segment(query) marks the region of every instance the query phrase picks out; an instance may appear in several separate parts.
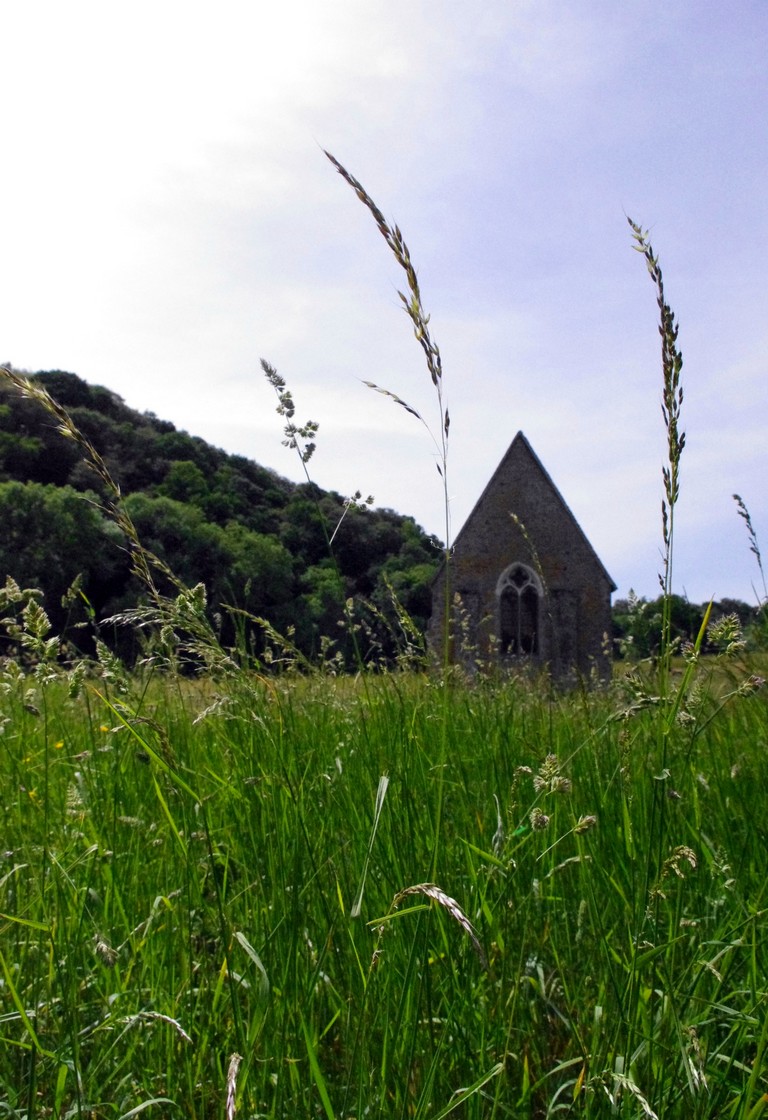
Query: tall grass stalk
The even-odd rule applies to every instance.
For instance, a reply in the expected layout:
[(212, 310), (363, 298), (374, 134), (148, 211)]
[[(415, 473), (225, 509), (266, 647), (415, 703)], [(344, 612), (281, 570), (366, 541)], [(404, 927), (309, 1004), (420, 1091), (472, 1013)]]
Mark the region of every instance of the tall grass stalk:
[(659, 663), (659, 686), (662, 699), (666, 698), (669, 686), (669, 674), (673, 650), (671, 612), (671, 599), (673, 592), (673, 568), (675, 513), (680, 491), (680, 465), (686, 437), (680, 427), (683, 392), (681, 376), (683, 358), (677, 344), (678, 326), (665, 294), (661, 267), (651, 245), (647, 231), (628, 218), (636, 250), (642, 255), (655, 288), (660, 317), (659, 332), (661, 339), (662, 379), (662, 395), (661, 408), (667, 439), (667, 460), (662, 469), (665, 496), (662, 500), (662, 572), (658, 575), (663, 598), (661, 644)]
[[(284, 420), (284, 446), (295, 451), (301, 463), (303, 472), (309, 486), (329, 558), (341, 589), (339, 607), (342, 613), (342, 624), (351, 643), (356, 667), (359, 672), (365, 672), (366, 667), (358, 636), (358, 628), (354, 623), (353, 604), (343, 592), (343, 577), (334, 552), (334, 542), (349, 512), (354, 509), (364, 510), (373, 504), (375, 498), (371, 495), (363, 499), (360, 490), (344, 500), (342, 512), (335, 525), (331, 526), (323, 510), (317, 489), (311, 479), (308, 464), (316, 449), (315, 439), (319, 430), (319, 423), (310, 419), (301, 425), (295, 424), (295, 402), (285, 380), (267, 360), (261, 358), (261, 366), (267, 380), (275, 392), (278, 400), (277, 412)], [(286, 638), (278, 636), (267, 620), (260, 618), (255, 620), (267, 634), (278, 637), (278, 642), (295, 657), (297, 653)], [(322, 666), (323, 650), (318, 664)]]
[(398, 226), (390, 223), (362, 184), (329, 152), (325, 150), (325, 155), (373, 217), (378, 229), (399, 266), (406, 273), (407, 293), (398, 290), (398, 296), (411, 323), (415, 337), (422, 351), (430, 378), (435, 391), (439, 415), (439, 425), (436, 436), (432, 427), (413, 406), (388, 389), (367, 381), (365, 383), (369, 388), (390, 398), (424, 425), (438, 452), (437, 469), (442, 481), (445, 543), (446, 556), (450, 554), (451, 541), (450, 504), (448, 482), (448, 440), (450, 425), (449, 409), (446, 405), (441, 353), (430, 331), (430, 317), (425, 311), (417, 274), (408, 247)]
[(761, 552), (758, 541), (757, 534), (749, 510), (740, 495), (734, 493), (733, 498), (737, 505), (738, 514), (744, 522), (748, 537), (750, 549), (756, 560), (760, 575), (762, 587), (762, 595), (757, 595), (760, 604), (768, 602), (768, 586), (763, 565)]
[(761, 585), (761, 592), (753, 585), (753, 589), (757, 603), (757, 613), (754, 625), (751, 630), (761, 648), (766, 648), (768, 636), (768, 587), (756, 530), (753, 523), (748, 507), (740, 495), (734, 493), (733, 498), (737, 505), (738, 514), (744, 522), (748, 537), (750, 550), (754, 556), (759, 570)]
[(438, 453), (437, 469), (442, 483), (445, 544), (444, 555), (445, 573), (442, 653), (443, 689), (445, 697), (440, 751), (435, 763), (439, 774), (434, 808), (434, 835), (429, 870), (430, 878), (437, 877), (442, 830), (445, 793), (444, 779), (448, 738), (448, 706), (447, 694), (450, 684), (451, 581), (450, 576), (451, 542), (450, 497), (448, 483), (448, 442), (450, 427), (450, 416), (446, 401), (441, 352), (431, 333), (429, 315), (425, 310), (417, 274), (406, 242), (398, 226), (389, 222), (366, 189), (333, 154), (325, 150), (326, 157), (370, 213), (395, 260), (406, 276), (407, 292), (398, 290), (398, 296), (411, 323), (415, 338), (421, 349), (435, 394), (439, 417), (437, 434), (416, 408), (391, 390), (369, 381), (364, 382), (367, 387), (389, 398), (416, 418), (426, 429)]
[[(667, 458), (662, 470), (664, 493), (661, 504), (662, 522), (662, 570), (658, 577), (662, 593), (661, 635), (657, 669), (656, 746), (653, 759), (654, 769), (646, 830), (648, 839), (642, 888), (646, 903), (645, 912), (637, 915), (633, 934), (640, 944), (647, 936), (651, 944), (662, 919), (662, 890), (658, 885), (668, 848), (668, 791), (670, 738), (682, 697), (682, 685), (675, 694), (671, 681), (673, 652), (672, 621), (673, 568), (676, 508), (680, 491), (680, 469), (686, 434), (679, 428), (684, 393), (681, 378), (683, 359), (677, 344), (678, 330), (674, 314), (666, 299), (661, 268), (646, 231), (628, 217), (635, 249), (642, 255), (656, 291), (661, 343), (662, 387), (661, 410), (666, 434)], [(626, 1064), (642, 1036), (642, 969), (637, 951), (633, 953), (627, 994), (628, 1026), (622, 1059)], [(622, 1069), (615, 1071), (615, 1093), (608, 1096), (615, 1105), (619, 1093), (627, 1089)], [(655, 1048), (657, 1039), (651, 1038), (650, 1047)], [(690, 659), (689, 669), (693, 670), (695, 659)], [(647, 1115), (656, 1114), (644, 1106)], [(698, 640), (700, 649), (703, 627)]]

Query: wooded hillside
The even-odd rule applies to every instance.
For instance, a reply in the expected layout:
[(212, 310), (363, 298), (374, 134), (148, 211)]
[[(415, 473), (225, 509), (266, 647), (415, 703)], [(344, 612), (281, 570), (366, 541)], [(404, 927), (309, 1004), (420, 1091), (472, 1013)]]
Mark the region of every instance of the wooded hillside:
[[(154, 416), (130, 409), (117, 394), (64, 371), (47, 371), (31, 376), (62, 406), (105, 461), (144, 546), (166, 563), (186, 585), (206, 584), (210, 610), (225, 643), (235, 641), (235, 626), (223, 603), (268, 619), (280, 632), (293, 631), (296, 645), (309, 655), (318, 649), (322, 636), (341, 642), (338, 623), (347, 598), (365, 599), (391, 619), (392, 588), (417, 625), (424, 627), (430, 611), (430, 582), (441, 556), (441, 542), (425, 533), (412, 518), (387, 510), (346, 506), (344, 496), (307, 484), (295, 484), (241, 456), (230, 455)], [(82, 575), (82, 589), (97, 621), (136, 605), (143, 591), (133, 574), (124, 536), (102, 508), (103, 490), (76, 443), (64, 438), (47, 412), (8, 383), (0, 382), (0, 576), (12, 576), (20, 586), (42, 587), (53, 626), (81, 648), (93, 639), (88, 628), (72, 628), (83, 616), (83, 596), (61, 603), (76, 576)], [(130, 637), (113, 631), (101, 635), (126, 653)], [(343, 519), (330, 556), (327, 535)], [(387, 648), (386, 625), (375, 638)]]

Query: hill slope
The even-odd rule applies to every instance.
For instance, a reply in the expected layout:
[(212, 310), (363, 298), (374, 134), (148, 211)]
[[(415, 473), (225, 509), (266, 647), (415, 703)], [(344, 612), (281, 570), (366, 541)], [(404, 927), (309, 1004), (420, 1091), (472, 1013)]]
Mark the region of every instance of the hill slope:
[[(348, 597), (364, 597), (386, 611), (391, 598), (385, 581), (394, 587), (403, 605), (421, 627), (430, 611), (430, 581), (440, 557), (440, 543), (409, 518), (388, 510), (346, 509), (344, 497), (309, 484), (295, 484), (241, 456), (231, 455), (155, 416), (130, 409), (118, 395), (61, 370), (32, 375), (70, 414), (75, 424), (103, 457), (145, 546), (157, 554), (188, 585), (205, 582), (213, 615), (222, 615), (225, 641), (234, 641), (234, 627), (220, 608), (226, 602), (267, 618), (278, 629), (294, 628), (298, 647), (309, 653), (317, 649), (323, 636), (338, 641), (341, 606)], [(23, 398), (9, 382), (0, 380), (0, 579), (10, 575), (22, 586), (41, 586), (54, 626), (67, 626), (71, 605), (60, 604), (73, 579), (81, 573), (83, 591), (99, 619), (136, 604), (142, 591), (132, 574), (122, 534), (100, 509), (99, 481), (73, 442), (62, 437), (48, 413), (36, 402)], [(331, 558), (325, 537), (344, 518)]]

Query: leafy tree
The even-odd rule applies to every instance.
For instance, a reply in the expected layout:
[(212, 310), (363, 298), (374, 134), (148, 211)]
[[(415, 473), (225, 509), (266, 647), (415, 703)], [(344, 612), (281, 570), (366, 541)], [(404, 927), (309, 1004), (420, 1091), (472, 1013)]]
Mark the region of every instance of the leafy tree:
[(298, 560), (309, 567), (328, 559), (328, 543), (327, 534), (311, 487), (305, 485), (298, 487), (282, 511), (279, 533), (281, 542)]
[(157, 489), (158, 494), (171, 498), (176, 501), (185, 502), (203, 508), (205, 504), (205, 500), (209, 493), (209, 489), (206, 477), (200, 467), (190, 460), (180, 460), (172, 463), (163, 482)]
[(142, 492), (126, 496), (125, 509), (135, 526), (143, 545), (165, 562), (182, 582), (189, 586), (202, 582), (210, 589), (224, 557), (223, 529), (205, 521), (202, 511), (193, 506), (165, 497), (152, 497)]
[[(621, 656), (643, 658), (654, 656), (658, 651), (661, 639), (662, 619), (661, 611), (662, 597), (650, 601), (630, 593), (629, 598), (616, 600), (613, 606), (613, 634), (617, 653)], [(670, 601), (671, 637), (679, 645), (695, 641), (701, 627), (708, 604), (693, 604), (682, 596), (672, 595)], [(756, 633), (755, 628), (757, 613), (749, 604), (737, 599), (725, 598), (713, 603), (710, 619), (710, 625), (726, 615), (736, 615), (740, 624), (755, 644)], [(707, 653), (709, 647), (706, 637), (701, 648)]]
[(26, 477), (35, 472), (43, 449), (43, 443), (39, 437), (12, 431), (11, 409), (6, 405), (0, 407), (0, 477), (7, 479)]
[(296, 625), (299, 644), (308, 654), (315, 655), (320, 652), (322, 637), (344, 647), (342, 651), (349, 657), (352, 651), (346, 648), (346, 636), (340, 624), (344, 617), (344, 606), (346, 598), (346, 588), (342, 578), (331, 560), (327, 559), (310, 567), (300, 576), (299, 583), (302, 593)]
[[(653, 656), (659, 651), (661, 645), (663, 622), (663, 595), (652, 601), (634, 596), (632, 592), (627, 600), (617, 600), (613, 607), (614, 638), (618, 640), (619, 652), (641, 658)], [(675, 643), (693, 642), (698, 635), (704, 616), (704, 607), (697, 605), (678, 595), (670, 595), (669, 600), (670, 636)]]
[(228, 595), (235, 604), (241, 595), (247, 610), (256, 613), (267, 613), (271, 607), (292, 601), (295, 589), (293, 560), (290, 553), (274, 538), (248, 530), (236, 522), (231, 522), (226, 528), (224, 538), (225, 549), (228, 556), (227, 568), (221, 583), (223, 596)]
[(21, 587), (35, 587), (44, 591), (46, 610), (55, 629), (62, 631), (67, 625), (68, 609), (62, 605), (62, 599), (77, 576), (82, 575), (82, 590), (98, 614), (124, 586), (128, 576), (129, 565), (121, 534), (96, 506), (71, 488), (33, 483), (7, 482), (0, 484), (0, 523), (4, 527), (0, 539), (0, 582), (10, 575)]

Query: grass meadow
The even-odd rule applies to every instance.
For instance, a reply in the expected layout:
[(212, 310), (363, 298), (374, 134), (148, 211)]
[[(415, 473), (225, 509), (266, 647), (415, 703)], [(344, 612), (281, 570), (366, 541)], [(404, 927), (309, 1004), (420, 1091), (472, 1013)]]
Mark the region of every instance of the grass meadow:
[(768, 849), (763, 792), (768, 784), (768, 713), (763, 696), (733, 679), (733, 696), (722, 706), (732, 670), (719, 666), (717, 692), (671, 730), (658, 757), (657, 712), (620, 687), (563, 695), (530, 680), (440, 683), (417, 674), (268, 681), (242, 674), (221, 687), (164, 676), (117, 691), (108, 682), (86, 683), (71, 697), (64, 684), (6, 674), (3, 686), (3, 846), (0, 880), (1, 1110), (9, 1116), (129, 1117), (143, 1110), (158, 1116), (338, 1117), (759, 1116), (766, 1098)]
[[(660, 655), (609, 682), (558, 692), (544, 675), (464, 676), (450, 667), (337, 675), (325, 666), (259, 673), (216, 645), (200, 587), (164, 599), (154, 583), (159, 564), (141, 548), (104, 463), (60, 407), (7, 369), (2, 372), (22, 391), (37, 394), (64, 435), (77, 441), (111, 496), (105, 505), (126, 537), (148, 604), (129, 621), (170, 649), (180, 634), (202, 672), (192, 677), (156, 660), (129, 674), (100, 646), (94, 661), (67, 662), (35, 596), (9, 582), (0, 593), (0, 623), (17, 654), (0, 660), (0, 778), (3, 799), (0, 880), (0, 1117), (105, 1120), (154, 1117), (362, 1120), (490, 1120), (556, 1117), (757, 1120), (768, 1103), (768, 815), (768, 705), (732, 618), (709, 628), (722, 654), (701, 656), (706, 624), (689, 648), (675, 650), (670, 627), (674, 518), (682, 450), (680, 356), (657, 261), (640, 227), (631, 228), (655, 286), (661, 315), (664, 419), (668, 437), (662, 525), (665, 608)], [(442, 395), (442, 368), (406, 245), (358, 182), (331, 160), (373, 216), (408, 281), (403, 303), (424, 354), (439, 410), (436, 446), (447, 496), (448, 411)], [(286, 442), (308, 462), (317, 425), (294, 426), (292, 397), (272, 367), (266, 366), (286, 422)]]

